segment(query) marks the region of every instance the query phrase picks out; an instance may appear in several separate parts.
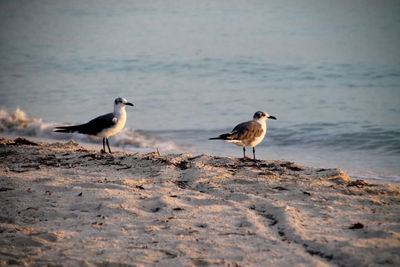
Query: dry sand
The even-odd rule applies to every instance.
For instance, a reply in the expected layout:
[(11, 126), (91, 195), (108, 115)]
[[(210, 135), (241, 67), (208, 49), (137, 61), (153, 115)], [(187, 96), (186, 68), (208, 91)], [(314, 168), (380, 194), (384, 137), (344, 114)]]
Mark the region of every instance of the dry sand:
[(24, 139), (14, 140), (0, 139), (0, 265), (61, 266), (294, 266), (400, 266), (400, 186), (395, 184), (352, 181), (340, 169), (322, 169), (300, 166), (286, 161), (256, 161), (201, 155), (194, 157), (190, 154), (164, 155), (117, 152), (110, 155), (89, 151), (72, 141), (66, 144), (56, 143), (29, 144)]

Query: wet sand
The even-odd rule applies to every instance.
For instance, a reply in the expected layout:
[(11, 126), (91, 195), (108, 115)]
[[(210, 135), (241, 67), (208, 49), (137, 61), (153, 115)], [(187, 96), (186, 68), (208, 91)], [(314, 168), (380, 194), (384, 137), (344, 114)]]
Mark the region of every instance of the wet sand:
[(25, 139), (12, 140), (0, 138), (0, 265), (59, 266), (298, 266), (400, 266), (400, 185), (351, 179), (339, 169), (326, 169), (302, 166), (286, 161), (254, 161), (234, 158), (184, 154), (165, 155), (118, 152), (107, 154), (87, 149), (72, 141), (65, 143), (30, 143)]

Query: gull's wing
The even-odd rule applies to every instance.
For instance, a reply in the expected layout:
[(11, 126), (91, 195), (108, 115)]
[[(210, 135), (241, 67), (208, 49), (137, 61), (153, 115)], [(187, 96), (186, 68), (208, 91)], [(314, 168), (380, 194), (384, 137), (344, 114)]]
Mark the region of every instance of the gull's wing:
[(99, 133), (106, 128), (109, 128), (113, 126), (117, 123), (117, 119), (112, 112), (107, 114), (103, 115), (96, 118), (92, 120), (85, 124), (78, 125), (72, 126), (67, 126), (55, 127), (55, 132), (76, 132), (84, 134), (93, 135), (95, 135)]
[(251, 140), (262, 135), (263, 131), (261, 124), (255, 121), (248, 121), (240, 124), (235, 127), (230, 134), (229, 137), (230, 140), (244, 140), (249, 139)]

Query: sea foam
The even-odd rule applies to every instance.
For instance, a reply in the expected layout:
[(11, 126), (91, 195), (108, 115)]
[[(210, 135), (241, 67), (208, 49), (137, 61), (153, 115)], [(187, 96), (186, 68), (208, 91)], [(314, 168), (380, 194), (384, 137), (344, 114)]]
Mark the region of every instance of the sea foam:
[[(34, 137), (59, 140), (68, 140), (73, 139), (81, 142), (98, 144), (101, 138), (74, 133), (61, 133), (53, 132), (54, 127), (64, 125), (61, 123), (49, 122), (45, 122), (40, 118), (29, 118), (24, 111), (18, 108), (13, 113), (3, 109), (0, 110), (0, 133), (8, 135)], [(113, 146), (120, 147), (129, 150), (152, 150), (158, 149), (164, 152), (182, 151), (185, 148), (171, 141), (160, 138), (156, 136), (147, 135), (139, 131), (133, 130), (125, 127), (120, 133), (110, 138), (110, 144)]]

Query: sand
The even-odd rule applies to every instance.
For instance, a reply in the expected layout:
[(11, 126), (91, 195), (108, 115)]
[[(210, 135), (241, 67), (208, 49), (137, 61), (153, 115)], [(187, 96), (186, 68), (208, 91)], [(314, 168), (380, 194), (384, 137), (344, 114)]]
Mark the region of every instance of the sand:
[(225, 157), (183, 154), (168, 155), (119, 152), (108, 154), (86, 149), (73, 141), (66, 143), (30, 143), (23, 139), (14, 140), (0, 139), (0, 265), (57, 266), (400, 266), (400, 185), (352, 180), (339, 169), (328, 169), (300, 166), (293, 162), (277, 161), (256, 161)]

